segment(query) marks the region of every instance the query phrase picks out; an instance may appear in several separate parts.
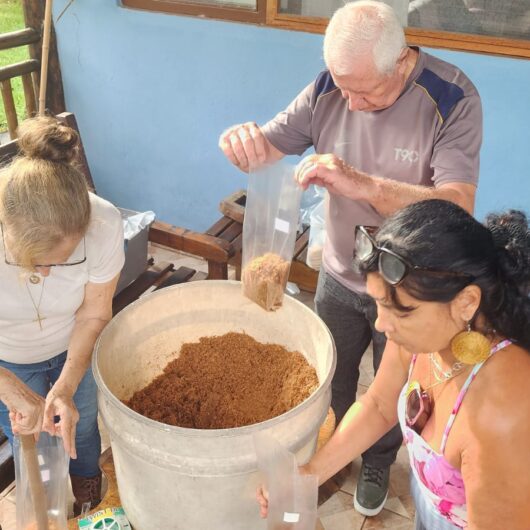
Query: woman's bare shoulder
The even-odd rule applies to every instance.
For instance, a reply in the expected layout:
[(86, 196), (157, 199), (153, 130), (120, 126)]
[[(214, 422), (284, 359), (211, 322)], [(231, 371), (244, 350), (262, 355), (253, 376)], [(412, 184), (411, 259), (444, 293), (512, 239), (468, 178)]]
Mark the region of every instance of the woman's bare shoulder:
[[(514, 390), (514, 383), (518, 381), (526, 384), (530, 384), (530, 352), (516, 344), (512, 344), (500, 350), (489, 359), (482, 368), (484, 381), (489, 383), (496, 382), (498, 385), (504, 383), (505, 391), (509, 392)], [(526, 393), (530, 396), (530, 393)]]
[(470, 388), (469, 396), (466, 395), (468, 416), (479, 433), (496, 435), (501, 434), (505, 435), (528, 430), (530, 410), (530, 353), (515, 343), (494, 354), (481, 369)]

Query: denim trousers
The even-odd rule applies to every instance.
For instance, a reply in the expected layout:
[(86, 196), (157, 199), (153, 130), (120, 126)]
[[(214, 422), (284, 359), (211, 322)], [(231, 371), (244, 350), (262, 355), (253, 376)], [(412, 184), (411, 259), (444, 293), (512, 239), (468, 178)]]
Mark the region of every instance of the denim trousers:
[[(316, 312), (329, 328), (335, 342), (337, 353), (337, 366), (332, 382), (332, 405), (338, 424), (356, 398), (360, 362), (371, 341), (373, 346), (373, 365), (375, 373), (380, 364), (386, 341), (385, 335), (375, 330), (375, 323), (377, 312), (375, 302), (367, 295), (354, 292), (342, 285), (321, 267), (315, 299)], [(394, 462), (403, 438), (398, 424), (363, 454), (363, 461), (375, 467), (388, 467)]]
[[(101, 441), (97, 421), (98, 408), (97, 403), (97, 389), (90, 366), (79, 385), (74, 397), (74, 403), (78, 410), (80, 418), (76, 426), (76, 443), (77, 459), (70, 459), (70, 474), (85, 477), (92, 477), (98, 474), (100, 469), (98, 464), (101, 451)], [(64, 352), (46, 361), (29, 364), (19, 364), (11, 363), (0, 360), (0, 366), (14, 373), (17, 377), (34, 391), (44, 397), (46, 396), (53, 385), (58, 379), (66, 361), (67, 353)], [(7, 407), (0, 401), (0, 426), (11, 443), (13, 437)]]

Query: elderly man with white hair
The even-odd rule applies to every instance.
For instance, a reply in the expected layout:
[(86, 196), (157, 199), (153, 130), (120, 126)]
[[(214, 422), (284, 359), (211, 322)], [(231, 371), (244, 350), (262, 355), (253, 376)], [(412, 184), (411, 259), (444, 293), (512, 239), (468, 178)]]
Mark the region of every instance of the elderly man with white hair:
[[(262, 127), (253, 122), (232, 126), (221, 135), (219, 145), (230, 161), (245, 172), (276, 161), (288, 154), (302, 154), (313, 145), (316, 153), (306, 157), (298, 167), (296, 178), (303, 189), (312, 184), (325, 187), (329, 193), (327, 212), (327, 237), (315, 300), (316, 310), (329, 327), (336, 343), (338, 362), (332, 386), (332, 406), (339, 422), (355, 400), (361, 358), (369, 344), (373, 343), (374, 369), (378, 368), (387, 337), (375, 330), (376, 306), (366, 294), (365, 280), (352, 267), (355, 226), (360, 225), (379, 226), (385, 217), (414, 202), (435, 198), (453, 201), (472, 213), (479, 170), (479, 154), (482, 138), (482, 114), (480, 98), (474, 85), (458, 68), (406, 43), (403, 29), (394, 11), (385, 3), (374, 1), (358, 1), (349, 3), (335, 12), (328, 26), (324, 41), (324, 57), (327, 68), (295, 98), (287, 108)], [(394, 461), (403, 436), (397, 426), (365, 453), (354, 499), (355, 508), (364, 515), (373, 516), (382, 510), (387, 496), (390, 466)]]

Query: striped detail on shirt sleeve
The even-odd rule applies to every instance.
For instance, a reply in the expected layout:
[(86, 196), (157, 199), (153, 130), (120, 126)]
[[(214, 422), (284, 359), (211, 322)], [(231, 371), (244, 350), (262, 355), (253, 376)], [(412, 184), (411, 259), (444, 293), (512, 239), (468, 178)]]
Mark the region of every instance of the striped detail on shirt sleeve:
[(313, 94), (311, 100), (311, 109), (314, 110), (319, 97), (323, 96), (337, 89), (329, 70), (325, 70), (320, 73), (316, 79)]
[(443, 79), (430, 70), (424, 69), (414, 84), (425, 91), (425, 92), (435, 105), (439, 119), (443, 123), (447, 118), (456, 104), (464, 97), (464, 91), (457, 85)]

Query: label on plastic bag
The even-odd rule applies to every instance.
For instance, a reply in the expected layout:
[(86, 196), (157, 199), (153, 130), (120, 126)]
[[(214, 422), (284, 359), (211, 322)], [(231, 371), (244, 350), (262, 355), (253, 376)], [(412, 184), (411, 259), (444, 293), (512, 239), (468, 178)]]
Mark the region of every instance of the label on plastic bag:
[(275, 222), (275, 229), (284, 233), (289, 233), (290, 227), (290, 223), (287, 221), (281, 219), (276, 217)]
[(287, 523), (298, 523), (300, 519), (300, 514), (298, 513), (284, 512), (283, 521)]

